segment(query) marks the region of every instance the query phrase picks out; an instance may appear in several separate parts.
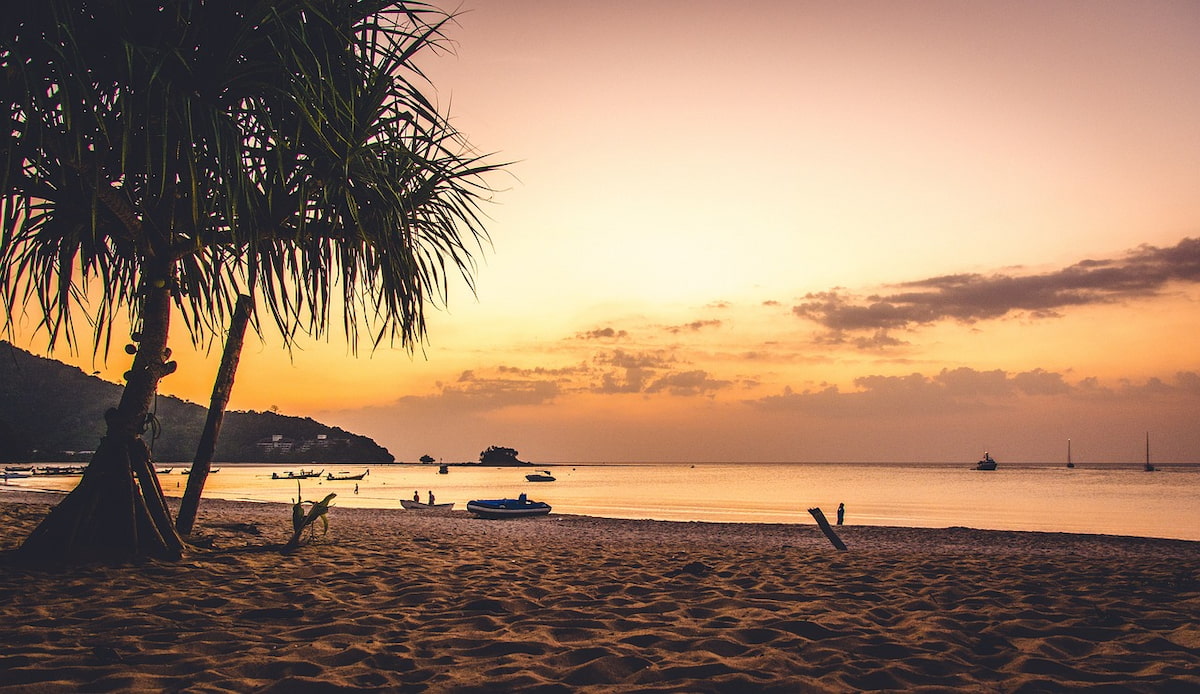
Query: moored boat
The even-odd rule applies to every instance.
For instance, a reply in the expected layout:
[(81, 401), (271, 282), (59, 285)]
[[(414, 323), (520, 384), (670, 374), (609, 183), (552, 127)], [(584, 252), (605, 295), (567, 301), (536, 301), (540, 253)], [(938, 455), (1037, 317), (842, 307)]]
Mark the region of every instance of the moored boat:
[(428, 504), (422, 502), (403, 499), (400, 501), (402, 508), (408, 510), (431, 511), (452, 511), (455, 502)]
[(497, 519), (540, 516), (549, 514), (552, 508), (548, 503), (529, 500), (523, 492), (517, 499), (472, 500), (467, 503), (467, 510), (478, 517), (488, 519)]
[(539, 473), (532, 473), (525, 476), (528, 482), (551, 482), (557, 480), (548, 470), (544, 470)]
[(300, 479), (306, 479), (319, 477), (324, 474), (324, 470), (318, 471), (301, 469), (299, 472), (291, 471), (287, 471), (282, 473), (276, 472), (272, 472), (271, 479), (293, 480)]
[(985, 451), (984, 457), (976, 463), (975, 470), (982, 470), (991, 471), (997, 469), (997, 462), (991, 457), (989, 453)]
[(365, 476), (369, 474), (369, 470), (364, 471), (364, 472), (354, 475), (347, 472), (341, 472), (336, 475), (333, 473), (328, 473), (326, 477), (327, 481), (337, 481), (362, 480)]
[(67, 466), (39, 466), (33, 469), (31, 474), (41, 476), (81, 475), (84, 473), (85, 466), (75, 465)]

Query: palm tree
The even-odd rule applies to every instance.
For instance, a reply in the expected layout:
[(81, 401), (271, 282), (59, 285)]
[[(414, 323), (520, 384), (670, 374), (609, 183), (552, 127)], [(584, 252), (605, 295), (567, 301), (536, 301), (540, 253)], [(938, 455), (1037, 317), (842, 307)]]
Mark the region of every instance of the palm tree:
[(239, 293), (256, 296), (253, 324), (274, 323), (289, 346), (299, 334), (321, 336), (338, 322), (355, 348), (364, 329), (372, 346), (397, 343), (411, 350), (425, 336), (425, 306), (446, 301), (451, 278), (460, 274), (473, 289), (473, 255), (488, 242), (478, 207), (491, 191), (483, 178), (500, 167), (477, 155), (419, 88), (425, 83), (413, 57), (443, 47), (449, 15), (424, 3), (380, 0), (185, 0), (168, 4), (138, 0), (38, 0), (0, 12), (0, 117), (14, 136), (0, 147), (0, 292), (10, 334), (18, 316), (34, 306), (51, 349), (60, 340), (79, 346), (76, 324), (82, 314), (93, 327), (89, 347), (108, 356), (116, 317), (129, 315), (133, 361), (121, 400), (106, 416), (107, 431), (80, 483), (25, 541), (23, 551), (32, 556), (73, 559), (178, 556), (184, 545), (172, 525), (142, 437), (159, 380), (175, 370), (167, 344), (172, 309), (181, 316), (192, 342), (201, 345), (221, 333)]

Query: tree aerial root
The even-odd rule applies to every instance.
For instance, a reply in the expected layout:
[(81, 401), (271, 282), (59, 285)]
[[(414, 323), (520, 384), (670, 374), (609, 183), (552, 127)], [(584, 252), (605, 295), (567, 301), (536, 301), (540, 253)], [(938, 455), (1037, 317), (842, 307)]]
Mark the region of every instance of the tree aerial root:
[(145, 444), (139, 436), (115, 440), (110, 436), (102, 439), (80, 482), (46, 517), (24, 542), (19, 551), (19, 557), (38, 563), (127, 562), (150, 558), (177, 560), (182, 556), (183, 543), (173, 526)]

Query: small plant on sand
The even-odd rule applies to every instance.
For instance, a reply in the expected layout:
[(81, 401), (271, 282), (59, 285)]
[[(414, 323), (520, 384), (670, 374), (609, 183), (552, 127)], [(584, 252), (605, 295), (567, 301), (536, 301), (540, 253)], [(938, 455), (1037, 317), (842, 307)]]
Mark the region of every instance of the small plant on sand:
[[(299, 479), (297, 485), (298, 490), (297, 497), (293, 504), (292, 515), (293, 534), (283, 550), (290, 551), (316, 538), (314, 523), (319, 519), (323, 526), (322, 537), (328, 532), (329, 523), (327, 513), (332, 500), (337, 495), (331, 492), (321, 502), (303, 501)], [(307, 528), (309, 532), (307, 541), (303, 539), (304, 532)]]

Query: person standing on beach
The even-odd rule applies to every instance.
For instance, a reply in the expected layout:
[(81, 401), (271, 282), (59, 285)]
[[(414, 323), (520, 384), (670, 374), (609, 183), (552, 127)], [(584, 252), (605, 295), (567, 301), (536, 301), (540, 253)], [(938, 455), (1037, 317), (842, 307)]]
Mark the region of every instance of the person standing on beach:
[(837, 510), (837, 519), (836, 524), (840, 526), (843, 525), (844, 519), (845, 510), (844, 503), (839, 503)]
[(417, 490), (414, 490), (413, 499), (414, 502), (419, 503), (419, 494)]
[(430, 490), (428, 493), (428, 497), (429, 499), (428, 504), (429, 506), (433, 506), (435, 502), (435, 498), (433, 492)]

